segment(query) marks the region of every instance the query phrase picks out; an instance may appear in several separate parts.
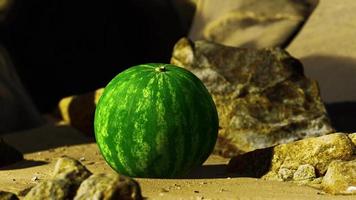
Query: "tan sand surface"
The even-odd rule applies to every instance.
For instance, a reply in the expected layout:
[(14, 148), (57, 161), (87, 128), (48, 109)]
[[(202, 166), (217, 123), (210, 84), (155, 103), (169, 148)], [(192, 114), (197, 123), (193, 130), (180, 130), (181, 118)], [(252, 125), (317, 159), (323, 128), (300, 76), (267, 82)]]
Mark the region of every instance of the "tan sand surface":
[[(300, 186), (290, 183), (260, 180), (252, 178), (238, 177), (225, 172), (226, 166), (228, 159), (217, 156), (210, 156), (203, 166), (195, 170), (185, 178), (179, 179), (135, 179), (140, 183), (143, 195), (148, 199), (163, 199), (167, 200), (180, 199), (204, 200), (249, 199), (253, 200), (258, 199), (275, 199), (308, 200), (329, 199), (336, 200), (340, 199), (347, 200), (355, 199), (355, 196), (335, 196), (327, 194), (313, 188), (305, 186)], [(65, 155), (70, 156), (79, 160), (91, 171), (94, 173), (106, 172), (115, 173), (105, 162), (101, 156), (95, 143), (92, 139), (87, 138), (74, 129), (68, 126), (56, 126), (48, 125), (33, 130), (10, 134), (3, 136), (4, 140), (26, 154), (24, 160), (6, 167), (0, 168), (0, 186), (1, 190), (9, 191), (20, 194), (28, 188), (39, 182), (49, 178), (55, 162), (58, 157)]]

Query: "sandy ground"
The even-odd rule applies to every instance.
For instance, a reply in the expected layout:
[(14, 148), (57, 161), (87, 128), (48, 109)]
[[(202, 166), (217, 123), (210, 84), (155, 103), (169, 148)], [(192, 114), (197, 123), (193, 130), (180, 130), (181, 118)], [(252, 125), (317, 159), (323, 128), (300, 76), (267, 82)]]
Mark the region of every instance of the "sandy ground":
[[(307, 186), (300, 186), (291, 183), (268, 181), (251, 178), (236, 177), (232, 174), (227, 174), (225, 171), (228, 160), (218, 156), (211, 156), (201, 168), (197, 169), (185, 178), (179, 179), (135, 179), (140, 183), (143, 195), (148, 199), (163, 199), (167, 200), (180, 199), (190, 199), (194, 200), (209, 199), (215, 200), (236, 199), (289, 199), (293, 200), (310, 199), (316, 200), (320, 199), (345, 200), (356, 198), (353, 196), (333, 196)], [(70, 156), (79, 160), (91, 171), (94, 173), (106, 172), (115, 173), (105, 162), (101, 156), (94, 141), (85, 137), (80, 133), (74, 129), (68, 126), (56, 126), (49, 125), (29, 131), (10, 134), (3, 136), (6, 142), (14, 146), (25, 154), (25, 160), (6, 167), (0, 168), (0, 186), (1, 190), (10, 191), (21, 195), (30, 187), (41, 181), (50, 178), (51, 172), (58, 157), (65, 155)]]

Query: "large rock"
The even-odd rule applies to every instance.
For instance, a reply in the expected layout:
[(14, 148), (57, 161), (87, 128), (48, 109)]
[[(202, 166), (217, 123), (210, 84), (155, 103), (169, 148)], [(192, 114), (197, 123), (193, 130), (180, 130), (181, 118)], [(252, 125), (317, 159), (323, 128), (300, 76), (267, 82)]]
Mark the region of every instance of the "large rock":
[[(259, 171), (258, 176), (266, 179), (277, 180), (292, 180), (293, 178), (297, 181), (303, 179), (312, 179), (318, 177), (323, 176), (326, 172), (330, 163), (335, 160), (344, 160), (346, 161), (352, 159), (354, 146), (353, 144), (346, 134), (338, 133), (328, 135), (314, 138), (309, 138), (286, 144), (282, 144), (272, 148), (262, 149), (251, 152), (244, 155), (238, 156), (232, 159), (229, 164), (229, 171), (244, 175), (249, 175)], [(246, 168), (243, 166), (251, 166), (255, 167)]]
[(330, 164), (326, 173), (322, 181), (322, 186), (324, 190), (330, 193), (335, 194), (356, 194), (356, 159), (355, 159), (351, 161), (339, 161), (341, 160), (334, 161)]
[(83, 133), (88, 136), (94, 136), (93, 123), (94, 125), (94, 116), (96, 105), (104, 89), (102, 88), (95, 91), (84, 94), (65, 97), (65, 98), (61, 99), (55, 112), (58, 117), (65, 122), (69, 124)]
[(305, 72), (307, 76), (316, 80), (320, 83), (321, 93), (323, 100), (328, 103), (331, 102), (356, 101), (356, 94), (355, 90), (356, 80), (356, 36), (356, 23), (350, 23), (356, 21), (356, 1), (352, 0), (344, 0), (339, 3), (328, 0), (320, 0), (318, 5), (300, 32), (292, 42), (288, 48), (289, 52), (296, 57), (301, 60), (305, 67)]
[(92, 174), (78, 161), (69, 157), (63, 157), (59, 158), (55, 166), (52, 179), (46, 180), (41, 182), (31, 189), (24, 199), (27, 200), (39, 199), (60, 200), (72, 199), (74, 197), (77, 190), (82, 182)]
[(13, 147), (9, 145), (1, 138), (0, 139), (0, 167), (1, 167), (14, 163), (23, 159), (23, 154), (17, 150)]
[(96, 174), (91, 176), (83, 182), (78, 190), (74, 200), (88, 200), (92, 199), (111, 200), (121, 199), (122, 200), (139, 200), (143, 199), (141, 195), (141, 191), (138, 183), (132, 179), (128, 177), (116, 174)]
[[(263, 48), (268, 47), (285, 47), (302, 26), (318, 2), (317, 0), (304, 0), (300, 1), (290, 0), (226, 0), (211, 0), (207, 1), (201, 0), (197, 2), (197, 9), (189, 36), (192, 40), (199, 40), (203, 39), (230, 46), (241, 47)], [(215, 9), (218, 5), (219, 9)]]
[[(40, 125), (44, 122), (38, 111), (33, 104), (30, 98), (22, 84), (18, 75), (6, 50), (0, 46), (0, 112), (0, 134), (12, 132), (16, 131), (35, 127)], [(0, 19), (1, 17), (1, 4), (0, 6)]]
[(228, 47), (204, 41), (197, 41), (193, 43), (183, 38), (175, 46), (171, 62), (188, 69), (198, 76), (204, 83), (212, 95), (218, 110), (220, 127), (218, 140), (215, 150), (225, 156), (233, 156), (245, 152), (289, 142), (307, 137), (324, 135), (333, 132), (324, 105), (321, 100), (317, 83), (305, 77), (303, 73), (303, 67), (300, 62), (292, 57), (286, 52), (278, 48), (257, 50)]

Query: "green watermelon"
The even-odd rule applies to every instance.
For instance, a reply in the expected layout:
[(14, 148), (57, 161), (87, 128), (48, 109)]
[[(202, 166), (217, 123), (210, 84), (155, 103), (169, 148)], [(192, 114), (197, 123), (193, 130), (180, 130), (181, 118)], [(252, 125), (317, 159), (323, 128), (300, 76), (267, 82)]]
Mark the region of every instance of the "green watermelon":
[(151, 63), (132, 67), (118, 74), (106, 87), (97, 105), (95, 113), (94, 126), (96, 140), (102, 155), (110, 166), (119, 173), (133, 177), (169, 178), (183, 176), (194, 168), (198, 167), (206, 160), (213, 150), (218, 135), (218, 116), (216, 108), (211, 96), (201, 81), (189, 71), (183, 68), (168, 64)]

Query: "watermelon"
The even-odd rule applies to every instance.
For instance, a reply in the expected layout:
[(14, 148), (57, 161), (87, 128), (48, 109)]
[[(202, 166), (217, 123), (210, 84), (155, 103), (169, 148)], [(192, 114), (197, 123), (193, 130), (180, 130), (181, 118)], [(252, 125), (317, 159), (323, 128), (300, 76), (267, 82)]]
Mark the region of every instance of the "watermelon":
[(206, 160), (213, 150), (218, 135), (218, 116), (216, 108), (211, 96), (201, 81), (194, 75), (186, 69), (168, 64), (150, 63), (132, 67), (120, 73), (109, 82), (100, 98), (95, 111), (94, 127), (95, 137), (101, 153), (108, 164), (119, 173), (133, 177), (168, 178), (183, 176), (193, 169), (201, 165)]

